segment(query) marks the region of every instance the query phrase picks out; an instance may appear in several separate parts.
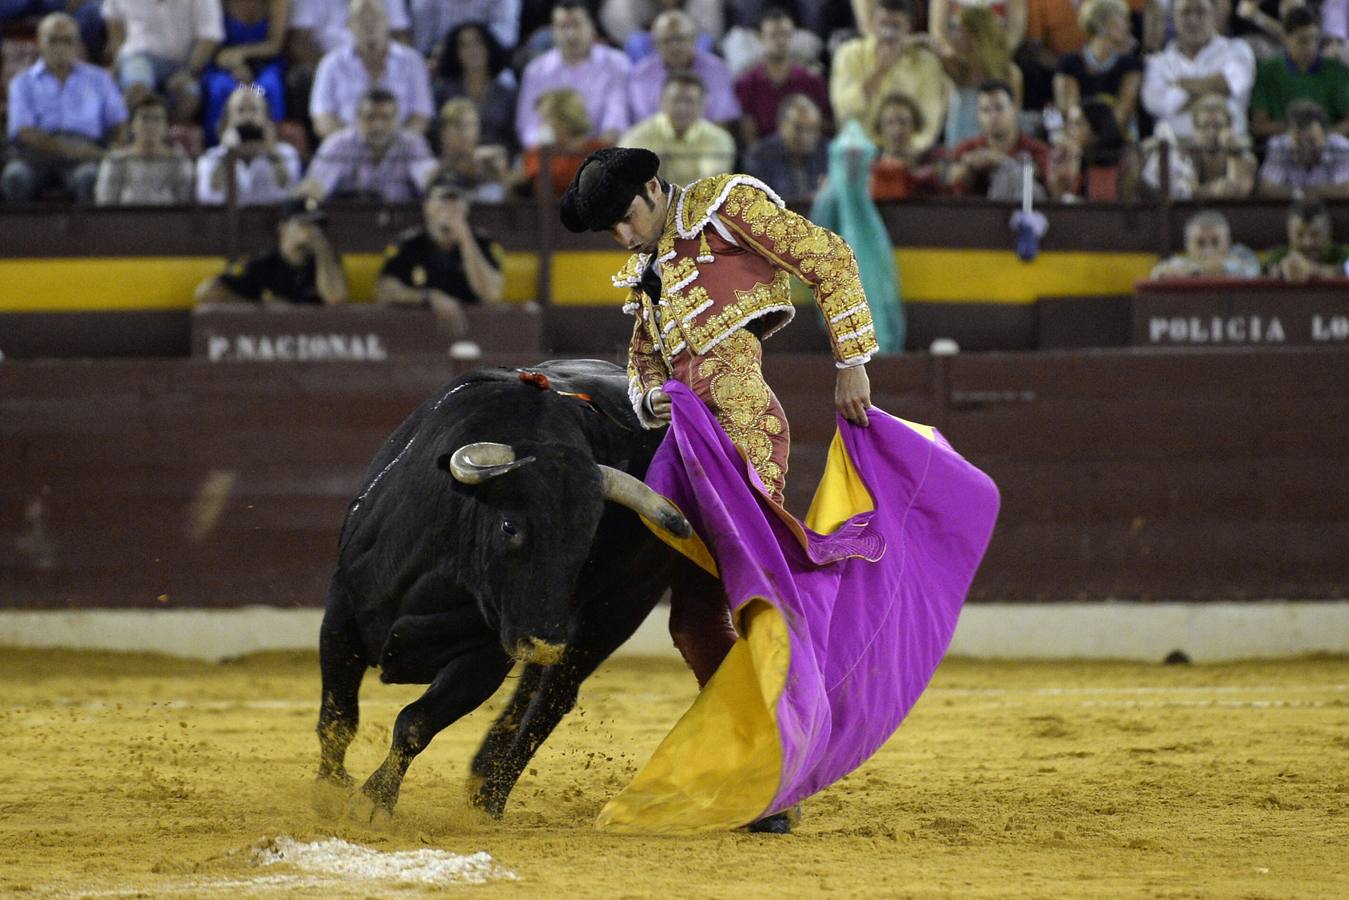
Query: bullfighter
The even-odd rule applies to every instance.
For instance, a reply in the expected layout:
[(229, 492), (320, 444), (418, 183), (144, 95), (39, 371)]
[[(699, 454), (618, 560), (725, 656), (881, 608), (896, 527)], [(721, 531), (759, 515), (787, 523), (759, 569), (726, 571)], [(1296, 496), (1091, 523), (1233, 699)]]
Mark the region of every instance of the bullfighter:
[[(852, 251), (840, 237), (789, 210), (771, 187), (743, 173), (712, 176), (681, 187), (658, 178), (659, 156), (643, 149), (607, 148), (592, 153), (582, 164), (562, 200), (562, 224), (573, 232), (606, 231), (632, 255), (612, 281), (629, 292), (623, 309), (635, 317), (628, 357), (629, 394), (640, 421), (648, 428), (663, 427), (670, 419), (671, 399), (661, 386), (671, 379), (688, 386), (708, 407), (758, 475), (769, 498), (782, 504), (788, 463), (789, 427), (781, 405), (762, 375), (761, 343), (793, 318), (789, 277), (795, 276), (811, 286), (826, 323), (836, 368), (835, 408), (846, 420), (865, 427), (871, 392), (865, 365), (878, 348), (870, 311)], [(737, 637), (726, 604), (701, 592), (675, 592), (671, 613), (671, 635), (702, 686), (710, 679)]]

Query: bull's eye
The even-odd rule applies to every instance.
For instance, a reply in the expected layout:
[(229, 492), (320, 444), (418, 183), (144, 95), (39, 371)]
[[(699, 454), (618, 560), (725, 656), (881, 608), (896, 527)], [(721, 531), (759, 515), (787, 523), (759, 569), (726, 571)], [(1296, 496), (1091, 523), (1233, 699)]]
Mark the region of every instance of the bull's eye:
[(502, 532), (505, 536), (510, 547), (514, 548), (518, 548), (523, 545), (524, 538), (518, 526), (510, 520), (503, 520), (501, 527)]

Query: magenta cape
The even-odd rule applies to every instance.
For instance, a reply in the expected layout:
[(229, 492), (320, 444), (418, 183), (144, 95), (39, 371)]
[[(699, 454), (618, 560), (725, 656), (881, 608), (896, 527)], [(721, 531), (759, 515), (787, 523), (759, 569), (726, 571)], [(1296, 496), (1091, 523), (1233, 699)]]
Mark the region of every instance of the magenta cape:
[(664, 386), (673, 399), (672, 426), (648, 473), (647, 484), (676, 503), (692, 524), (696, 536), (673, 545), (722, 579), (740, 637), (718, 670), (632, 783), (600, 812), (598, 827), (627, 832), (680, 832), (735, 828), (794, 805), (860, 766), (891, 736), (925, 689), (949, 645), (968, 588), (990, 538), (998, 508), (998, 490), (987, 476), (960, 457), (936, 430), (871, 409), (869, 429), (840, 420), (823, 478), (804, 524), (767, 500), (760, 480), (703, 403), (685, 387), (672, 381)]

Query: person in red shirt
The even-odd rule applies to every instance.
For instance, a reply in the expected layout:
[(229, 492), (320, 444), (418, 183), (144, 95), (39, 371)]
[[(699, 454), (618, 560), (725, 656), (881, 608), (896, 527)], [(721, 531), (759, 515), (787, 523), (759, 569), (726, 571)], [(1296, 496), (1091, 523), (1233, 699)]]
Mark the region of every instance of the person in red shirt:
[(1021, 159), (1024, 154), (1033, 161), (1038, 187), (1042, 191), (1048, 175), (1051, 152), (1048, 145), (1020, 132), (1012, 85), (1004, 81), (987, 81), (979, 87), (977, 101), (977, 112), (980, 134), (961, 143), (951, 153), (952, 162), (946, 173), (945, 180), (948, 188), (957, 195), (970, 195), (1002, 200), (1019, 200), (1021, 188)]
[(880, 152), (872, 163), (870, 187), (872, 199), (878, 202), (903, 200), (913, 196), (930, 196), (939, 192), (940, 179), (933, 161), (938, 151), (921, 152), (914, 144), (914, 137), (923, 127), (923, 116), (918, 104), (908, 95), (896, 93), (886, 97), (878, 108), (871, 128), (879, 136), (878, 147)]
[(776, 132), (779, 108), (783, 98), (796, 93), (803, 94), (813, 100), (828, 120), (829, 106), (827, 85), (821, 75), (793, 61), (789, 51), (796, 26), (789, 13), (780, 7), (771, 7), (762, 14), (759, 25), (759, 36), (764, 48), (763, 61), (738, 76), (733, 87), (743, 112), (741, 124), (742, 143), (747, 146)]

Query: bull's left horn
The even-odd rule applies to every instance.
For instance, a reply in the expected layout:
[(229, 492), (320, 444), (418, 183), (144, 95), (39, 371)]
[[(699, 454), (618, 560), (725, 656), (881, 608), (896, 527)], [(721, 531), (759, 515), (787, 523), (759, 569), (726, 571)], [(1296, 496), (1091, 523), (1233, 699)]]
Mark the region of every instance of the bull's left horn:
[(535, 458), (531, 456), (516, 461), (514, 449), (508, 444), (481, 442), (461, 446), (449, 458), (448, 467), (454, 478), (462, 483), (474, 485), (499, 476), (533, 462)]
[(689, 523), (670, 501), (653, 490), (641, 481), (626, 472), (601, 464), (599, 468), (603, 477), (605, 498), (632, 510), (676, 537), (687, 538), (693, 533)]

